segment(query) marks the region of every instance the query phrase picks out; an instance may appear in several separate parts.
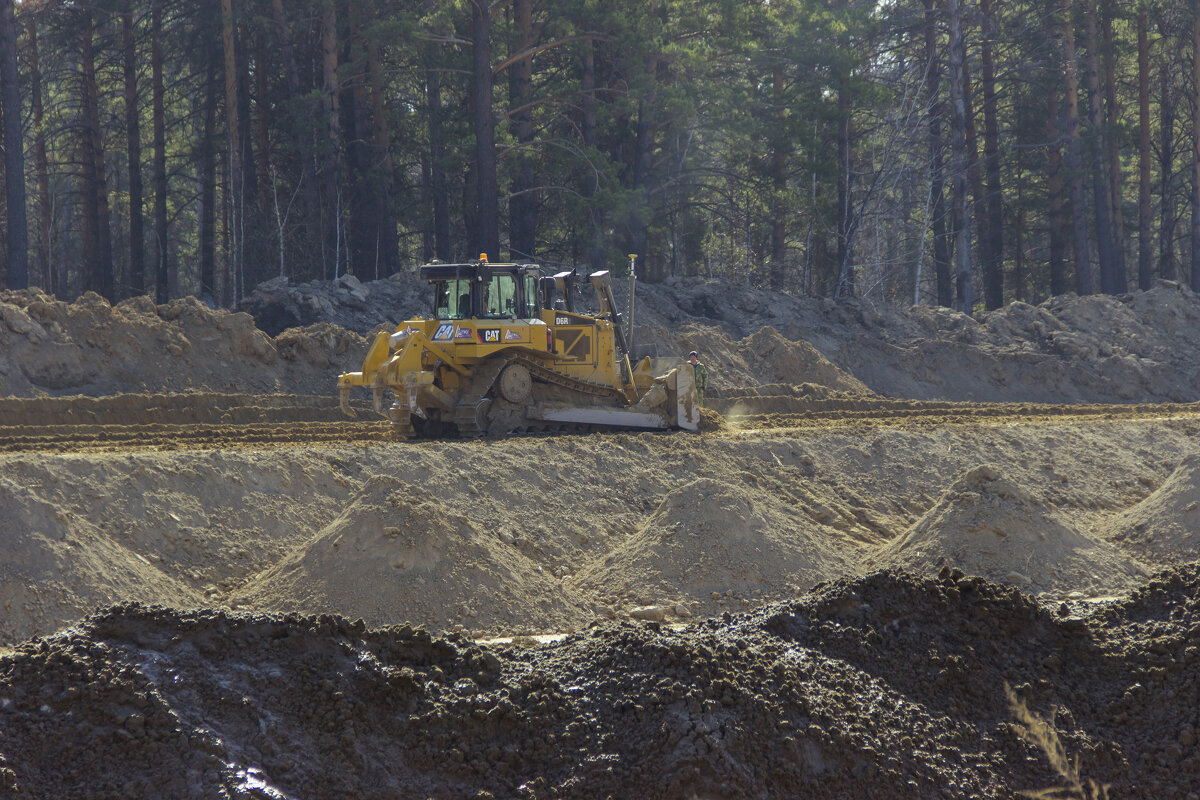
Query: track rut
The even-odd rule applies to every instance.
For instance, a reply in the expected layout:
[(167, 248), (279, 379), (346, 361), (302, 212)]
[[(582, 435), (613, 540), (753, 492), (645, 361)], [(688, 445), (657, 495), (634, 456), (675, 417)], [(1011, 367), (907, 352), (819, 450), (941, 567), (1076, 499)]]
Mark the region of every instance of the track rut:
[[(0, 400), (0, 452), (71, 452), (285, 446), (395, 441), (388, 421), (373, 414), (365, 404), (357, 404), (358, 419), (348, 419), (340, 413), (336, 397), (278, 394), (179, 393), (175, 394), (126, 394), (103, 397), (11, 398)], [(706, 426), (714, 432), (821, 429), (837, 427), (865, 427), (1020, 424), (1045, 422), (1059, 424), (1150, 419), (1200, 423), (1200, 404), (1075, 405), (933, 402), (871, 398), (814, 399), (790, 396), (749, 396), (716, 398), (713, 403), (725, 419)]]

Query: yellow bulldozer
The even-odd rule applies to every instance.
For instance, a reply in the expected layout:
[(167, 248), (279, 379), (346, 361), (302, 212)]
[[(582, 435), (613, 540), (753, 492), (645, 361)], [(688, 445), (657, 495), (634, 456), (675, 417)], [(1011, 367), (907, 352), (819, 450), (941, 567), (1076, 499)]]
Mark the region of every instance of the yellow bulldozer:
[[(477, 261), (457, 264), (432, 263), (419, 267), (419, 275), (433, 285), (432, 317), (407, 320), (390, 332), (378, 332), (359, 371), (339, 375), (342, 410), (353, 416), (349, 403), (352, 387), (370, 387), (375, 411), (390, 419), (398, 437), (499, 437), (510, 433), (554, 430), (635, 429), (699, 429), (700, 411), (692, 366), (682, 359), (642, 359), (633, 365), (606, 270), (587, 277), (600, 310), (593, 314), (576, 308), (582, 281), (571, 271), (545, 277), (537, 264), (489, 263), (483, 254)], [(384, 410), (386, 392), (395, 400)]]

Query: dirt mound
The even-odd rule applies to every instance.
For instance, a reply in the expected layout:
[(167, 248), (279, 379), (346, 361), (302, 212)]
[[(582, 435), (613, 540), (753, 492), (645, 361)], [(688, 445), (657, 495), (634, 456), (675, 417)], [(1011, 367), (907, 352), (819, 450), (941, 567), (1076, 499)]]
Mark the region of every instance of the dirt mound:
[(138, 392), (289, 392), (303, 394), (332, 394), (335, 377), (330, 366), (343, 360), (361, 359), (367, 342), (356, 334), (323, 323), (291, 333), (278, 343), (257, 328), (251, 315), (212, 309), (190, 296), (157, 306), (145, 295), (112, 305), (95, 293), (86, 293), (70, 305), (35, 290), (0, 292), (0, 346), (7, 355), (0, 367), (0, 396), (97, 395)]
[(806, 517), (799, 517), (779, 500), (718, 480), (703, 477), (668, 493), (640, 531), (613, 549), (602, 561), (583, 568), (572, 582), (585, 591), (678, 609), (686, 615), (690, 608), (702, 614), (718, 613), (727, 603), (790, 595), (850, 570), (843, 547), (837, 546)]
[[(1057, 297), (1036, 307), (1020, 303), (974, 317), (943, 308), (875, 306), (866, 301), (790, 297), (728, 281), (695, 278), (639, 287), (635, 353), (667, 357), (699, 349), (710, 367), (714, 391), (776, 383), (822, 385), (837, 391), (926, 400), (1037, 402), (1191, 402), (1200, 396), (1200, 300), (1183, 286), (1161, 282), (1155, 289), (1123, 296)], [(185, 391), (331, 393), (336, 372), (359, 368), (370, 333), (428, 311), (428, 289), (412, 271), (364, 283), (351, 276), (293, 287), (278, 279), (258, 287), (236, 313), (214, 310), (190, 297), (157, 306), (145, 296), (112, 305), (90, 292), (69, 305), (34, 290), (0, 293), (0, 343), (12, 356), (0, 368), (0, 396)], [(617, 281), (618, 306), (625, 308), (625, 281)]]
[(877, 563), (882, 567), (895, 567), (931, 575), (948, 566), (998, 582), (1012, 584), (1032, 593), (1062, 595), (1072, 592), (1103, 595), (1120, 588), (1130, 588), (1147, 575), (1139, 564), (1107, 543), (1085, 536), (1051, 508), (1005, 477), (993, 466), (981, 466), (964, 473), (907, 532), (879, 550)]
[(1200, 456), (1190, 454), (1155, 491), (1140, 503), (1123, 511), (1104, 523), (1099, 533), (1148, 563), (1163, 566), (1183, 560), (1200, 560)]
[(315, 281), (292, 285), (285, 276), (261, 283), (239, 304), (238, 309), (251, 314), (259, 328), (274, 337), (290, 328), (308, 327), (318, 323), (328, 323), (366, 336), (382, 323), (388, 323), (392, 326), (411, 318), (428, 315), (430, 307), (430, 284), (421, 280), (415, 270), (405, 270), (386, 278), (362, 282), (353, 275), (346, 274), (333, 281)]
[[(696, 347), (710, 366), (715, 390), (770, 383), (816, 383), (846, 392), (872, 391), (887, 396), (926, 400), (1033, 402), (1192, 402), (1200, 395), (1200, 298), (1180, 284), (1160, 280), (1152, 290), (1119, 296), (1057, 296), (1037, 306), (1019, 302), (975, 316), (936, 306), (902, 307), (851, 298), (838, 301), (788, 296), (725, 279), (670, 278), (662, 284), (637, 284), (635, 354), (677, 357)], [(329, 322), (366, 335), (382, 324), (427, 314), (428, 291), (414, 272), (405, 272), (363, 284), (349, 275), (335, 281), (291, 286), (275, 281), (262, 285), (241, 308), (253, 313), (261, 329), (276, 333), (290, 326)], [(628, 281), (618, 280), (613, 286), (619, 308), (627, 308)]]
[(13, 643), (76, 621), (98, 607), (108, 605), (122, 598), (144, 602), (182, 605), (203, 604), (203, 597), (160, 570), (146, 558), (115, 541), (111, 532), (44, 499), (0, 476), (0, 516), (4, 521), (4, 556), (0, 566), (0, 642)]
[[(643, 796), (848, 798), (932, 796), (1004, 798), (1061, 784), (1041, 753), (1023, 738), (1004, 693), (1007, 684), (1035, 711), (1054, 719), (1055, 734), (1084, 777), (1110, 786), (1110, 796), (1140, 799), (1187, 796), (1200, 763), (1194, 745), (1195, 670), (1183, 656), (1199, 612), (1197, 577), (1175, 574), (1151, 584), (1153, 592), (1092, 618), (1045, 610), (1014, 590), (974, 578), (914, 579), (905, 575), (879, 574), (829, 585), (794, 602), (686, 627), (626, 623), (606, 625), (542, 646), (488, 648), (406, 627), (375, 631), (337, 617), (236, 616), (118, 607), (63, 635), (30, 643), (0, 662), (0, 786), (8, 794), (33, 798), (379, 796), (597, 797), (627, 795), (632, 786)], [(1155, 606), (1176, 609), (1155, 621), (1156, 636), (1130, 615)]]
[(594, 618), (584, 603), (521, 553), (425, 489), (386, 476), (371, 477), (335, 520), (255, 579), (232, 601), (261, 609), (309, 613), (334, 612), (378, 626), (418, 620), (422, 624), (466, 625), (479, 633), (519, 632), (534, 624), (536, 630), (572, 630)]
[(716, 394), (735, 394), (742, 390), (770, 384), (789, 386), (800, 384), (814, 384), (837, 392), (869, 395), (873, 394), (862, 382), (832, 363), (807, 341), (786, 339), (772, 327), (763, 327), (743, 339), (735, 340), (718, 328), (690, 323), (678, 330), (654, 329), (649, 336), (655, 343), (654, 355), (685, 354), (691, 350), (698, 350), (709, 371), (710, 385)]

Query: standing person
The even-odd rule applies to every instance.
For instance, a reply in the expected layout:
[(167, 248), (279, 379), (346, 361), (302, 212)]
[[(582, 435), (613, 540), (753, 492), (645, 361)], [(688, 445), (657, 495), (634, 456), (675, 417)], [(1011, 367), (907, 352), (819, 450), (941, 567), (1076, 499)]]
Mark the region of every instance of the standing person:
[(702, 406), (704, 399), (704, 395), (708, 382), (708, 371), (706, 366), (699, 361), (699, 356), (697, 351), (694, 350), (689, 353), (688, 361), (693, 367), (698, 400)]

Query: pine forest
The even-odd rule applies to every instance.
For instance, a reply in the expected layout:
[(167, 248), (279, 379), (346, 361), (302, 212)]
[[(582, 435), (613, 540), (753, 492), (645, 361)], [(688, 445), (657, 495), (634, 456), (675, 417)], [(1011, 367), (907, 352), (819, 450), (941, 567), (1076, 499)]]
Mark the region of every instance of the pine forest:
[(969, 312), (1068, 293), (1123, 293), (1169, 279), (1200, 289), (1200, 5), (1180, 0), (597, 0), (0, 0), (0, 99), (3, 127), (0, 287), (39, 287), (66, 300), (91, 290), (107, 298), (199, 296), (217, 306), (234, 307), (257, 283), (281, 276), (298, 283), (352, 274), (368, 281), (436, 259), (534, 261), (551, 269), (628, 269), (632, 253), (641, 279), (713, 275), (799, 295), (953, 307)]

